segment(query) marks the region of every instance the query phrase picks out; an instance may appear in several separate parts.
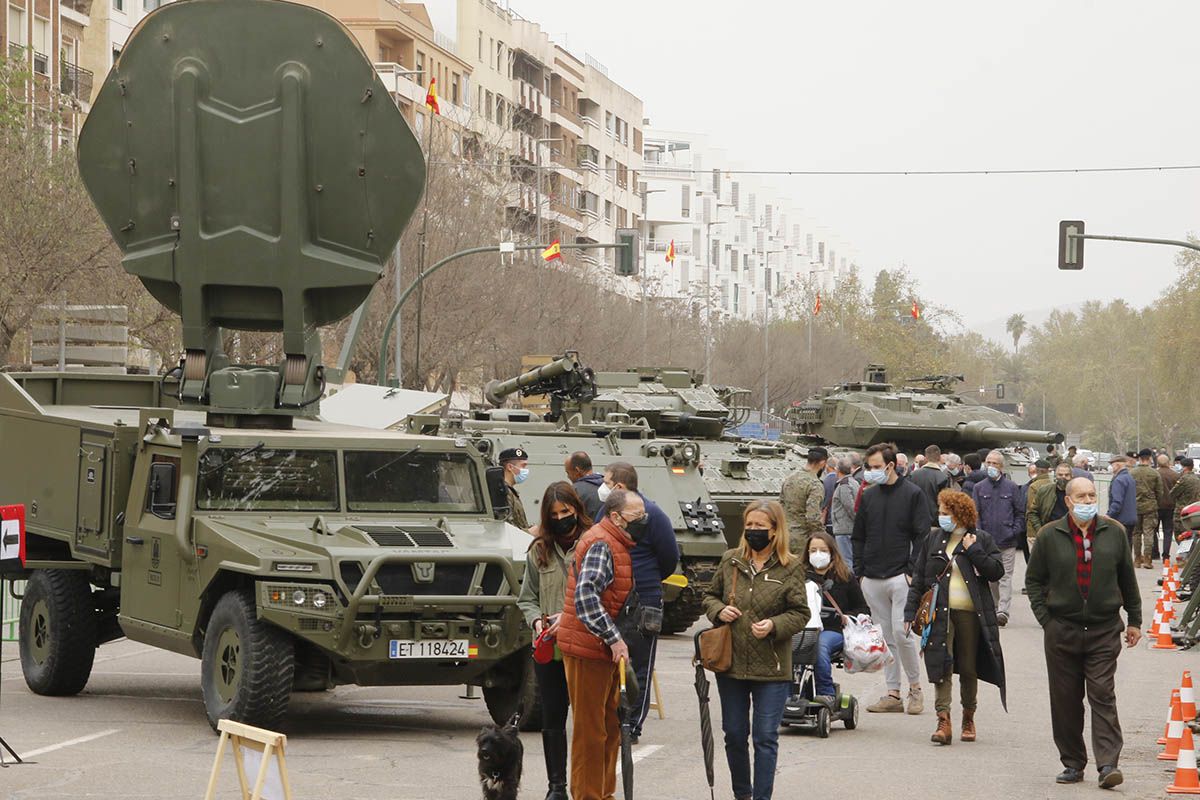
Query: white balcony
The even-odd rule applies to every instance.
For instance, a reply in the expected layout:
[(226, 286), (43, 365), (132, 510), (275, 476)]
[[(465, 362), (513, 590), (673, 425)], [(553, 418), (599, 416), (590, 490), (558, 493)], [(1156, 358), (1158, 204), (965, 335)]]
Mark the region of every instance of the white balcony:
[(583, 138), (584, 135), (582, 118), (575, 112), (565, 107), (561, 102), (554, 100), (551, 104), (551, 110), (550, 119), (551, 123), (559, 125), (579, 138)]
[(601, 126), (595, 119), (589, 116), (582, 114), (580, 118), (584, 125), (591, 127), (597, 130), (600, 130)]

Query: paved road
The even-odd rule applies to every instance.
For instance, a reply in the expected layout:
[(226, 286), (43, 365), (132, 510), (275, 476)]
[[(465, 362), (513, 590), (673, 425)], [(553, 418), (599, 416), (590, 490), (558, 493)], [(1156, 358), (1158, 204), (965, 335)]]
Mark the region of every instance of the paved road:
[[(201, 797), (217, 744), (205, 721), (198, 689), (199, 662), (123, 641), (102, 648), (88, 689), (76, 698), (36, 698), (25, 688), (12, 644), (3, 653), (0, 735), (38, 763), (0, 771), (0, 799)], [(837, 726), (828, 740), (791, 732), (782, 736), (776, 798), (851, 797), (860, 792), (886, 792), (890, 797), (1021, 798), (1074, 797), (1099, 791), (1091, 781), (1076, 787), (1055, 787), (1052, 777), (1060, 770), (1050, 735), (1040, 631), (1021, 597), (1012, 622), (1002, 633), (1009, 676), (1009, 713), (1004, 714), (994, 688), (982, 686), (978, 742), (938, 749), (927, 742), (934, 725), (931, 689), (925, 688), (930, 709), (920, 717), (863, 714), (861, 728), (851, 732)], [(394, 798), (439, 800), (479, 797), (474, 782), (474, 737), (487, 714), (480, 701), (459, 699), (460, 690), (341, 687), (330, 693), (296, 696), (284, 731), (289, 735), (288, 761), (297, 798)], [(636, 750), (639, 797), (687, 800), (709, 796), (700, 759), (696, 705), (689, 662), (690, 639), (680, 636), (663, 641), (658, 658), (667, 719), (651, 719)], [(1186, 667), (1200, 670), (1198, 654), (1149, 651), (1143, 647), (1124, 653), (1118, 675), (1118, 696), (1126, 740), (1124, 797), (1161, 797), (1171, 775), (1154, 758), (1170, 691)], [(540, 738), (528, 733), (524, 798), (539, 798), (545, 793)], [(868, 703), (880, 693), (878, 677), (842, 676), (845, 684)], [(717, 797), (730, 797), (727, 772), (718, 739)], [(1139, 571), (1146, 604), (1153, 609), (1155, 572)], [(222, 780), (229, 798), (235, 785), (231, 769)]]

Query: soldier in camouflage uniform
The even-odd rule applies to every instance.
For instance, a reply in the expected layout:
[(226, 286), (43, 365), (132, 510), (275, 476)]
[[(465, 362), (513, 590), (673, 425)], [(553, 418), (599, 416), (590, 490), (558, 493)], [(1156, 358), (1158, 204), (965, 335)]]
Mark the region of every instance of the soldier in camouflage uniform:
[(813, 533), (824, 530), (822, 507), (824, 496), (824, 486), (820, 477), (825, 467), (828, 457), (827, 449), (820, 447), (811, 447), (807, 455), (808, 466), (791, 473), (785, 480), (781, 488), (780, 499), (786, 514), (789, 531), (789, 544), (792, 552), (806, 554), (808, 537)]
[(1182, 509), (1191, 504), (1200, 501), (1200, 477), (1194, 473), (1194, 460), (1186, 457), (1180, 461), (1183, 470), (1171, 492), (1171, 497), (1175, 504), (1174, 509), (1174, 530), (1176, 534), (1182, 533), (1184, 529), (1181, 517)]
[(1130, 470), (1136, 486), (1136, 501), (1138, 518), (1135, 529), (1132, 549), (1135, 567), (1152, 568), (1152, 545), (1158, 530), (1158, 510), (1165, 492), (1162, 477), (1151, 464), (1153, 453), (1149, 448), (1144, 448), (1138, 454), (1138, 465)]
[(506, 449), (499, 454), (499, 465), (504, 468), (504, 480), (510, 508), (504, 520), (526, 531), (530, 531), (530, 525), (521, 498), (515, 487), (526, 479), (529, 473), (527, 453), (520, 447)]

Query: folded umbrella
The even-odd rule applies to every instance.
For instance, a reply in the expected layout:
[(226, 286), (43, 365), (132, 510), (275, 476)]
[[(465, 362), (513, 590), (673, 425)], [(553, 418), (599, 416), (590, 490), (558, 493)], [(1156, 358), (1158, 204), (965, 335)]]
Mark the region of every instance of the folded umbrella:
[(635, 715), (627, 688), (627, 669), (626, 662), (623, 657), (619, 662), (619, 670), (620, 700), (618, 711), (620, 720), (621, 738), (620, 742), (621, 752), (621, 764), (623, 788), (623, 795), (626, 800), (633, 800), (633, 779), (632, 732), (633, 719)]
[(694, 684), (698, 698), (702, 748), (707, 778), (710, 789), (710, 798), (715, 798), (714, 784), (715, 780), (714, 769), (714, 744), (710, 708), (710, 684), (699, 656), (699, 632), (695, 638), (695, 655), (693, 661), (695, 669), (695, 679)]

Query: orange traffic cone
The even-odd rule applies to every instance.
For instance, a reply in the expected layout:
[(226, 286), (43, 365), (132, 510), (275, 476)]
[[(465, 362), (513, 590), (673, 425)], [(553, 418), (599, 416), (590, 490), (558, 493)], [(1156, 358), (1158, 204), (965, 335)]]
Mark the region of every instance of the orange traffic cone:
[(1170, 725), (1174, 708), (1180, 703), (1179, 699), (1180, 689), (1173, 689), (1171, 699), (1168, 710), (1167, 721), (1164, 730), (1163, 736), (1156, 740), (1156, 744), (1163, 745), (1167, 744), (1170, 731)]
[(1172, 639), (1169, 622), (1165, 620), (1161, 620), (1156, 631), (1156, 641), (1151, 645), (1151, 649), (1168, 650), (1174, 650), (1176, 647)]
[(1181, 714), (1185, 723), (1195, 719), (1197, 712), (1195, 702), (1195, 698), (1190, 671), (1186, 669), (1183, 674), (1180, 690), (1180, 698)]
[(1152, 622), (1147, 631), (1147, 635), (1153, 636), (1157, 630), (1159, 623), (1162, 619), (1164, 604), (1162, 597), (1160, 597), (1156, 602), (1155, 610)]
[(1177, 760), (1182, 746), (1181, 740), (1186, 731), (1190, 743), (1190, 730), (1184, 724), (1181, 711), (1180, 700), (1177, 692), (1172, 693), (1172, 706), (1170, 720), (1167, 727), (1166, 741), (1164, 750), (1156, 756), (1158, 760), (1169, 761)]
[(1180, 742), (1174, 780), (1172, 784), (1165, 788), (1167, 792), (1173, 794), (1200, 794), (1200, 774), (1197, 769), (1196, 756), (1190, 729), (1183, 727), (1184, 734)]

